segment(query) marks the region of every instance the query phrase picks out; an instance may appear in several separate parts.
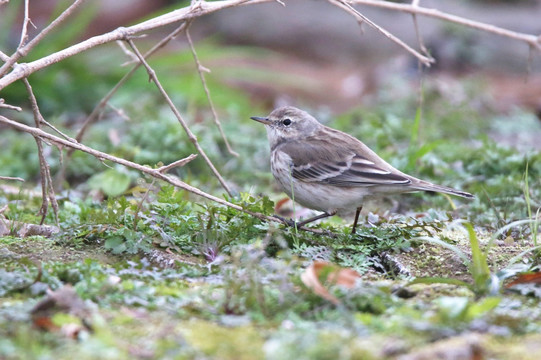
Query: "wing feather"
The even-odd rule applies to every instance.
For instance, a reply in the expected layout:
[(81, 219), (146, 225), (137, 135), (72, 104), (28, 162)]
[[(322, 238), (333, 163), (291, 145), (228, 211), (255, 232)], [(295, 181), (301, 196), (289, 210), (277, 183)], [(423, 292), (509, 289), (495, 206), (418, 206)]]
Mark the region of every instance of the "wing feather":
[(319, 183), (347, 187), (357, 187), (387, 185), (403, 185), (411, 183), (410, 179), (400, 173), (393, 172), (393, 167), (379, 165), (374, 161), (345, 146), (333, 146), (327, 141), (317, 138), (309, 138), (301, 143), (292, 141), (283, 143), (276, 150), (285, 152), (292, 160), (291, 168), (293, 178), (305, 182)]

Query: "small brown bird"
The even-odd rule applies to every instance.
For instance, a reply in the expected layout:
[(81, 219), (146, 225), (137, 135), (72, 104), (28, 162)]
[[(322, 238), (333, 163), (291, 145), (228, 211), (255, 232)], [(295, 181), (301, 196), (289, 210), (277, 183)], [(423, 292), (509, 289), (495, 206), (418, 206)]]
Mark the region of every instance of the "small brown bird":
[(301, 226), (318, 219), (336, 215), (343, 215), (356, 210), (352, 233), (355, 233), (358, 220), (364, 198), (390, 194), (420, 191), (439, 192), (467, 198), (474, 198), (472, 194), (421, 180), (401, 172), (390, 165), (359, 140), (343, 132), (324, 126), (308, 113), (294, 107), (288, 106), (275, 109), (268, 117), (250, 117), (254, 120), (266, 125), (271, 152), (271, 171), (281, 187), (291, 199), (306, 207), (324, 212), (319, 215), (296, 224)]

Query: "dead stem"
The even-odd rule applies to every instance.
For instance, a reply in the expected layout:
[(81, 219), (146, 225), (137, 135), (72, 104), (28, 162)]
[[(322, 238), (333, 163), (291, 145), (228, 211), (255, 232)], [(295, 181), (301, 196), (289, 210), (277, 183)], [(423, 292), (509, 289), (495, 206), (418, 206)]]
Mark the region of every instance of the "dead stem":
[(132, 40), (128, 38), (126, 40), (139, 59), (147, 70), (149, 76), (155, 84), (184, 130), (188, 136), (189, 140), (193, 143), (198, 152), (203, 158), (211, 170), (217, 178), (227, 193), (231, 196), (232, 192), (221, 175), (215, 167), (202, 148), (199, 143), (196, 136), (192, 132), (167, 93), (161, 84), (155, 72), (146, 61)]
[[(34, 136), (38, 149), (38, 154), (40, 166), (40, 171), (42, 191), (42, 204), (39, 213), (42, 217), (41, 218), (40, 225), (42, 225), (48, 212), (48, 204), (50, 201), (57, 226), (59, 221), (58, 216), (58, 205), (55, 194), (50, 169), (43, 152), (43, 145), (41, 137)], [(45, 122), (41, 113), (31, 86), (26, 77), (23, 81), (28, 93), (34, 117), (36, 128), (40, 129), (42, 123)]]
[(189, 25), (186, 29), (186, 35), (194, 60), (196, 63), (196, 67), (208, 101), (213, 117), (215, 123), (220, 133), (228, 151), (232, 155), (238, 158), (239, 154), (232, 149), (223, 130), (222, 126), (220, 122), (209, 91), (203, 71), (211, 72), (202, 65), (199, 59), (194, 46), (189, 30)]
[[(0, 115), (0, 122), (8, 125), (16, 129), (30, 134), (35, 137), (46, 139), (58, 145), (75, 149), (89, 154), (101, 161), (107, 160), (139, 171), (166, 182), (178, 188), (182, 189), (200, 197), (205, 198), (214, 202), (253, 216), (263, 221), (279, 223), (288, 225), (287, 221), (277, 217), (251, 211), (230, 202), (207, 193), (182, 181), (175, 177), (162, 173), (163, 167), (155, 169), (132, 162), (94, 149), (79, 143), (74, 143), (46, 132), (38, 128), (28, 126), (12, 120)], [(335, 237), (337, 235), (325, 230), (308, 228), (303, 226), (297, 229), (320, 235)], [(165, 166), (169, 168), (172, 164)]]

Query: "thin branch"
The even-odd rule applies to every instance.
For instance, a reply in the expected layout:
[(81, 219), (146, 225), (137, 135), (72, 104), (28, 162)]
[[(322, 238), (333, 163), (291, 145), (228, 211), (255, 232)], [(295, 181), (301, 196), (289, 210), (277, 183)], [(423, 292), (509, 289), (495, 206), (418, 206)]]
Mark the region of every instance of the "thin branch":
[[(58, 205), (55, 194), (49, 165), (48, 164), (43, 153), (43, 148), (42, 139), (35, 136), (36, 143), (38, 148), (38, 154), (40, 165), (40, 169), (42, 189), (42, 205), (39, 212), (42, 216), (40, 223), (42, 225), (47, 214), (49, 200), (50, 202), (55, 216), (55, 220), (58, 226)], [(31, 86), (26, 78), (23, 80), (29, 96), (36, 126), (39, 129), (42, 122), (46, 122), (41, 114), (34, 94)]]
[(1, 98), (0, 99), (0, 108), (5, 108), (10, 110), (14, 110), (20, 112), (22, 111), (22, 108), (17, 106), (10, 105), (5, 103), (5, 99)]
[(156, 170), (161, 173), (166, 173), (170, 170), (176, 167), (180, 167), (184, 166), (188, 163), (195, 159), (198, 155), (192, 154), (187, 157), (174, 162), (168, 165), (161, 166), (161, 167)]
[[(137, 63), (132, 67), (130, 71), (125, 74), (117, 83), (99, 102), (94, 108), (90, 114), (85, 120), (83, 124), (77, 133), (75, 139), (78, 142), (82, 141), (87, 129), (95, 122), (101, 118), (102, 111), (114, 95), (132, 76), (141, 65), (143, 64), (137, 59)], [(152, 55), (172, 40), (186, 28), (187, 23), (184, 22), (144, 54), (144, 57), (147, 58)], [(60, 184), (64, 178), (66, 162), (62, 162), (61, 168), (57, 175), (57, 184)], [(69, 148), (66, 154), (66, 160), (69, 160), (74, 150), (75, 149)]]
[[(48, 203), (49, 199), (48, 194), (48, 179), (46, 169), (48, 165), (43, 154), (43, 145), (42, 140), (38, 137), (34, 137), (38, 150), (38, 154), (40, 171), (40, 175), (42, 194), (42, 204), (39, 213), (41, 216), (40, 224), (43, 224), (48, 211)], [(23, 81), (27, 89), (34, 113), (34, 117), (36, 126), (38, 129), (40, 126), (40, 117), (35, 109), (36, 100), (30, 85), (26, 78)]]
[(5, 62), (9, 60), (9, 56), (5, 54), (5, 53), (0, 50), (0, 61), (1, 59), (4, 63)]
[[(418, 63), (419, 80), (418, 97), (418, 108), (420, 118), (422, 121), (423, 106), (424, 102), (423, 79), (423, 68), (421, 63)], [(417, 16), (416, 14), (412, 14), (413, 22), (418, 44), (421, 50), (425, 55), (430, 56), (430, 55), (426, 47), (421, 33), (419, 28)], [(414, 7), (419, 7), (420, 0), (413, 0), (411, 4)]]
[[(75, 143), (45, 132), (39, 128), (31, 127), (9, 119), (0, 115), (0, 122), (8, 125), (16, 129), (47, 140), (60, 146), (64, 146), (88, 153), (101, 161), (107, 160), (139, 171), (166, 182), (174, 186), (187, 191), (195, 195), (199, 196), (228, 207), (255, 217), (263, 221), (280, 223), (288, 225), (288, 222), (273, 216), (269, 216), (258, 212), (254, 212), (205, 192), (184, 182), (177, 178), (163, 173), (159, 169), (153, 169), (148, 166), (144, 166), (94, 149), (86, 146), (80, 143)], [(335, 237), (336, 235), (325, 230), (308, 228), (304, 226), (298, 229), (321, 235), (325, 235)]]
[(22, 178), (18, 177), (14, 177), (0, 176), (0, 180), (17, 181), (24, 182), (26, 181)]
[(49, 127), (50, 128), (58, 134), (67, 140), (74, 142), (76, 142), (76, 140), (65, 134), (43, 118), (42, 116), (39, 123)]
[(30, 21), (29, 14), (29, 0), (24, 0), (24, 16), (20, 40), (19, 44), (17, 48), (19, 49), (23, 47), (28, 37), (27, 29)]
[[(418, 43), (421, 50), (425, 55), (430, 56), (428, 51), (424, 43), (422, 35), (419, 29), (417, 15), (413, 13), (412, 16), (415, 31)], [(420, 0), (413, 0), (411, 6), (415, 7), (419, 7), (419, 4)]]
[(137, 57), (133, 52), (128, 49), (123, 41), (119, 40), (116, 41), (116, 42), (126, 56), (132, 60), (127, 62), (126, 61), (126, 65), (130, 63), (136, 63), (138, 62), (138, 58)]
[(228, 140), (224, 132), (220, 121), (219, 120), (217, 113), (212, 100), (210, 94), (203, 72), (211, 72), (202, 65), (199, 59), (194, 46), (189, 30), (189, 25), (186, 30), (186, 35), (193, 57), (196, 64), (197, 70), (205, 92), (215, 123), (218, 128), (224, 142), (229, 153), (237, 158), (240, 155), (232, 149)]
[[(0, 77), (7, 73), (12, 66), (22, 57), (26, 56), (30, 51), (34, 47), (49, 33), (74, 13), (74, 12), (85, 0), (75, 0), (73, 4), (70, 6), (61, 14), (50, 24), (37, 35), (29, 42), (25, 46), (17, 48), (15, 52), (6, 62), (0, 69)], [(20, 79), (28, 76), (22, 76), (18, 78)], [(0, 86), (0, 89), (4, 87)]]
[[(87, 128), (99, 118), (98, 116), (102, 110), (118, 90), (136, 71), (142, 64), (137, 58), (137, 63), (131, 68), (129, 72), (125, 74), (111, 90), (104, 96), (86, 119), (82, 126), (76, 135), (75, 139), (80, 142), (82, 140)], [(178, 28), (165, 37), (148, 51), (144, 55), (145, 59), (152, 55), (172, 40), (186, 28), (186, 23), (182, 23)], [(71, 148), (66, 155), (70, 156), (72, 152)]]
[(330, 3), (335, 5), (341, 8), (355, 17), (359, 22), (359, 20), (367, 24), (381, 33), (392, 41), (396, 43), (403, 48), (408, 52), (413, 55), (423, 64), (428, 67), (435, 61), (433, 58), (425, 56), (420, 53), (392, 34), (388, 31), (380, 26), (376, 24), (369, 19), (344, 0), (329, 0)]
[(169, 106), (182, 127), (188, 136), (189, 140), (193, 143), (198, 152), (203, 158), (211, 170), (217, 178), (227, 193), (231, 196), (232, 192), (221, 175), (208, 157), (203, 149), (200, 145), (195, 135), (191, 131), (178, 110), (161, 84), (155, 72), (146, 61), (143, 56), (130, 38), (126, 38), (127, 42), (143, 64), (152, 80), (155, 84)]
[[(49, 55), (29, 63), (20, 63), (14, 66), (12, 71), (4, 77), (0, 79), (0, 91), (8, 85), (46, 67), (94, 47), (100, 45), (118, 40), (122, 40), (133, 35), (177, 22), (195, 18), (230, 7), (248, 4), (255, 4), (269, 2), (274, 0), (221, 0), (223, 1), (203, 2), (196, 8), (184, 7), (129, 27), (122, 27), (105, 34), (95, 36), (62, 50)], [(42, 34), (57, 22), (68, 10), (66, 10), (62, 15), (25, 46), (21, 51), (25, 52), (38, 41), (43, 37)], [(6, 73), (8, 68), (15, 64), (15, 63), (20, 56), (14, 60), (11, 58), (0, 70), (0, 76)], [(72, 9), (75, 5), (86, 0), (78, 0), (68, 9)]]
[(377, 7), (414, 14), (431, 17), (454, 23), (495, 34), (501, 36), (525, 42), (538, 50), (541, 50), (541, 36), (517, 32), (509, 30), (493, 25), (480, 22), (449, 14), (435, 9), (386, 1), (368, 0), (348, 0), (349, 3)]

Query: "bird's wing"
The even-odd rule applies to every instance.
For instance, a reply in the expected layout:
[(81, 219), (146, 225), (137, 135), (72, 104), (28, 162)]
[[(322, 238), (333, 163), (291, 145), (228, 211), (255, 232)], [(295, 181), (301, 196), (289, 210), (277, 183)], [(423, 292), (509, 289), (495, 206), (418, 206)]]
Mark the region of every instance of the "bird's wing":
[(286, 153), (292, 160), (291, 168), (293, 178), (306, 182), (327, 184), (336, 186), (353, 187), (387, 185), (405, 185), (411, 183), (410, 178), (385, 167), (349, 148), (326, 140), (312, 138), (301, 142), (292, 141), (282, 144), (278, 150)]

